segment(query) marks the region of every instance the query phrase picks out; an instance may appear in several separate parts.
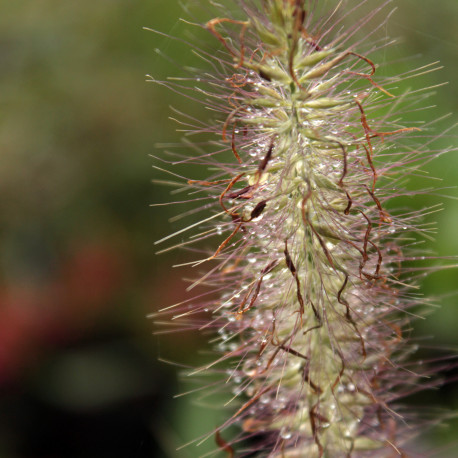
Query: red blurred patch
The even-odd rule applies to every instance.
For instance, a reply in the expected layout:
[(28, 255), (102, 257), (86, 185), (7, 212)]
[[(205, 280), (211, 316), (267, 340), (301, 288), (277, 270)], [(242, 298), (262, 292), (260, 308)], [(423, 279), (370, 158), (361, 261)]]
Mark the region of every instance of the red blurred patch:
[(63, 259), (54, 276), (40, 284), (24, 281), (6, 285), (0, 291), (0, 385), (15, 378), (21, 372), (42, 352), (45, 347), (64, 344), (75, 339), (100, 319), (101, 315), (113, 306), (117, 297), (126, 285), (127, 262), (118, 248), (112, 244), (92, 242), (80, 246), (73, 254)]

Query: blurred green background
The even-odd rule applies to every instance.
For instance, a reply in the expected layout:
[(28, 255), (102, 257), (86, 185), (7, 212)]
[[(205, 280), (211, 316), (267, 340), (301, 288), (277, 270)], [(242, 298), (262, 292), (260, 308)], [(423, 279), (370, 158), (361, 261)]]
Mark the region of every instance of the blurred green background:
[[(170, 200), (169, 189), (150, 184), (152, 179), (163, 177), (152, 168), (156, 142), (178, 141), (174, 123), (168, 119), (171, 105), (202, 117), (205, 110), (154, 84), (144, 82), (147, 72), (159, 79), (169, 75), (184, 75), (180, 66), (196, 61), (187, 48), (141, 28), (145, 26), (186, 38), (188, 27), (176, 19), (185, 15), (176, 0), (81, 0), (73, 2), (58, 0), (0, 1), (0, 458), (65, 457), (197, 457), (206, 451), (205, 445), (176, 452), (175, 447), (207, 431), (217, 424), (219, 412), (196, 407), (189, 398), (171, 399), (184, 388), (178, 380), (176, 368), (156, 361), (158, 357), (193, 364), (205, 342), (197, 335), (152, 336), (153, 323), (144, 316), (183, 298), (185, 285), (180, 280), (182, 273), (169, 267), (184, 256), (180, 253), (155, 256), (153, 242), (182, 225), (167, 222), (176, 210), (171, 207), (149, 208), (149, 204)], [(458, 95), (458, 5), (456, 0), (402, 0), (384, 33), (404, 40), (384, 54), (387, 60), (398, 60), (391, 74), (439, 60), (446, 69), (407, 83), (417, 87), (449, 81), (450, 85), (438, 88), (431, 117), (457, 111)], [(426, 341), (429, 346), (455, 347), (458, 343), (456, 301), (458, 272), (453, 269), (433, 274), (424, 284), (424, 294), (443, 294), (442, 307), (417, 325), (419, 333), (436, 336)], [(441, 255), (458, 255), (458, 201), (443, 200), (445, 210), (433, 216), (440, 230), (430, 248)], [(428, 169), (432, 175), (442, 178), (445, 188), (458, 184), (458, 158), (454, 152), (436, 160)], [(416, 398), (414, 402), (458, 409), (458, 390), (452, 382), (437, 391)], [(451, 421), (452, 426), (435, 432), (429, 439), (438, 448), (458, 435), (458, 423)], [(433, 196), (411, 202), (418, 207), (439, 203), (441, 199)], [(458, 142), (450, 137), (439, 140), (441, 148)], [(439, 124), (442, 129), (456, 121), (454, 116)], [(175, 64), (154, 52), (159, 47)], [(184, 3), (203, 6), (205, 11), (205, 0)], [(402, 56), (416, 56), (415, 60), (402, 61)], [(439, 456), (454, 456), (450, 448)], [(456, 188), (446, 192), (458, 198)]]

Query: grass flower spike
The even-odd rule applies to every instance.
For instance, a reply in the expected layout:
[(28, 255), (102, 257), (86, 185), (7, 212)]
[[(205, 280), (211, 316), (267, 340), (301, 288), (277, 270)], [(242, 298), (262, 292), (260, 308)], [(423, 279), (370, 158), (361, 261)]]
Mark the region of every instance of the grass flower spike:
[[(425, 271), (407, 262), (420, 259), (419, 241), (429, 230), (420, 220), (425, 211), (396, 210), (391, 200), (413, 192), (406, 190), (406, 178), (438, 154), (429, 148), (428, 124), (419, 125), (405, 120), (425, 98), (421, 91), (400, 94), (396, 82), (423, 72), (423, 68), (400, 77), (378, 77), (378, 64), (370, 56), (388, 43), (358, 35), (363, 25), (386, 19), (386, 2), (360, 17), (364, 1), (264, 0), (234, 0), (232, 9), (223, 8), (203, 26), (220, 44), (217, 53), (192, 48), (212, 69), (179, 81), (157, 82), (201, 102), (216, 115), (211, 125), (183, 115), (181, 122), (191, 134), (207, 136), (205, 142), (184, 142), (195, 151), (192, 156), (174, 157), (172, 162), (199, 164), (211, 171), (207, 178), (183, 177), (179, 190), (206, 204), (191, 211), (206, 210), (201, 221), (192, 225), (198, 232), (177, 246), (189, 248), (195, 253), (194, 271), (209, 267), (188, 289), (206, 285), (208, 293), (164, 310), (161, 315), (171, 314), (181, 327), (211, 331), (216, 359), (193, 372), (219, 374), (222, 382), (207, 391), (233, 392), (226, 422), (212, 432), (218, 448), (231, 456), (318, 457), (405, 456), (406, 447), (418, 428), (413, 414), (398, 401), (418, 388), (420, 374), (409, 358), (416, 346), (406, 341), (405, 330), (409, 323), (407, 310), (425, 302), (417, 293), (418, 278)], [(209, 253), (193, 243), (211, 239), (215, 246)]]

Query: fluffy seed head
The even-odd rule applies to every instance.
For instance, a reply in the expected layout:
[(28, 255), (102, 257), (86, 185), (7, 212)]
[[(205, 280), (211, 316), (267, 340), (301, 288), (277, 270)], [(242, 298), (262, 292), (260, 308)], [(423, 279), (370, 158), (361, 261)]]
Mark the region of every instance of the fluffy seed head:
[[(415, 347), (407, 342), (404, 331), (409, 322), (406, 310), (423, 302), (417, 293), (417, 278), (424, 270), (407, 268), (405, 260), (421, 259), (416, 245), (428, 228), (421, 225), (421, 212), (387, 209), (392, 198), (407, 194), (404, 179), (437, 154), (429, 149), (429, 127), (402, 120), (407, 112), (415, 110), (422, 97), (418, 92), (400, 93), (396, 86), (399, 77), (379, 78), (371, 54), (385, 44), (356, 38), (359, 28), (374, 17), (384, 5), (357, 20), (360, 3), (328, 1), (325, 7), (312, 0), (236, 0), (237, 10), (233, 15), (224, 9), (203, 27), (221, 44), (216, 55), (194, 48), (213, 70), (197, 75), (189, 86), (185, 81), (161, 83), (179, 92), (197, 91), (206, 107), (217, 114), (211, 125), (183, 117), (191, 133), (213, 135), (205, 145), (191, 144), (197, 154), (174, 160), (205, 165), (212, 173), (205, 181), (187, 177), (181, 187), (195, 200), (208, 199), (203, 220), (193, 226), (200, 231), (178, 246), (192, 247), (192, 241), (217, 240), (210, 254), (194, 249), (200, 256), (192, 265), (209, 265), (207, 271), (190, 286), (205, 285), (214, 293), (164, 310), (185, 327), (215, 331), (214, 348), (218, 355), (217, 360), (194, 371), (200, 373), (214, 371), (224, 377), (219, 389), (234, 392), (227, 421), (213, 432), (218, 447), (233, 456), (235, 450), (247, 455), (283, 457), (403, 456), (403, 448), (412, 436), (410, 413), (397, 403), (400, 398), (417, 390), (418, 371), (407, 359)], [(236, 423), (239, 433), (230, 439), (224, 430)]]

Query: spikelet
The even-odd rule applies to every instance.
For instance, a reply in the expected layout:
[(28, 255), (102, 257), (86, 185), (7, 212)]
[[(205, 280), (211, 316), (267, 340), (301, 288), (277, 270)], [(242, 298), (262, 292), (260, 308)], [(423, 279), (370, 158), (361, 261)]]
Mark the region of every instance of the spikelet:
[[(213, 70), (195, 76), (202, 103), (218, 115), (211, 125), (184, 117), (190, 132), (214, 135), (205, 150), (195, 144), (198, 155), (180, 161), (205, 165), (214, 172), (206, 181), (188, 178), (181, 185), (193, 198), (209, 197), (204, 220), (192, 226), (201, 230), (179, 247), (214, 237), (216, 247), (191, 264), (209, 268), (190, 288), (201, 284), (218, 293), (166, 309), (183, 328), (199, 328), (215, 331), (217, 360), (195, 371), (222, 373), (221, 390), (235, 393), (227, 420), (214, 433), (218, 447), (230, 456), (317, 457), (404, 456), (403, 447), (417, 431), (410, 414), (397, 401), (418, 388), (416, 366), (407, 360), (414, 349), (402, 332), (410, 322), (405, 310), (423, 303), (417, 293), (417, 278), (423, 271), (406, 268), (405, 261), (419, 259), (417, 240), (428, 231), (421, 223), (422, 212), (386, 210), (390, 198), (406, 195), (405, 178), (437, 154), (428, 149), (428, 130), (402, 120), (402, 114), (414, 108), (422, 96), (397, 92), (396, 77), (379, 79), (374, 62), (367, 56), (379, 46), (353, 37), (359, 28), (379, 12), (383, 5), (341, 31), (342, 17), (357, 17), (359, 2), (327, 2), (325, 8), (310, 0), (283, 0), (237, 1), (238, 10), (232, 17), (225, 8), (204, 26), (221, 46), (216, 55), (196, 49)], [(157, 82), (181, 93), (189, 88), (185, 83)], [(235, 424), (240, 432), (231, 438), (225, 429)]]

